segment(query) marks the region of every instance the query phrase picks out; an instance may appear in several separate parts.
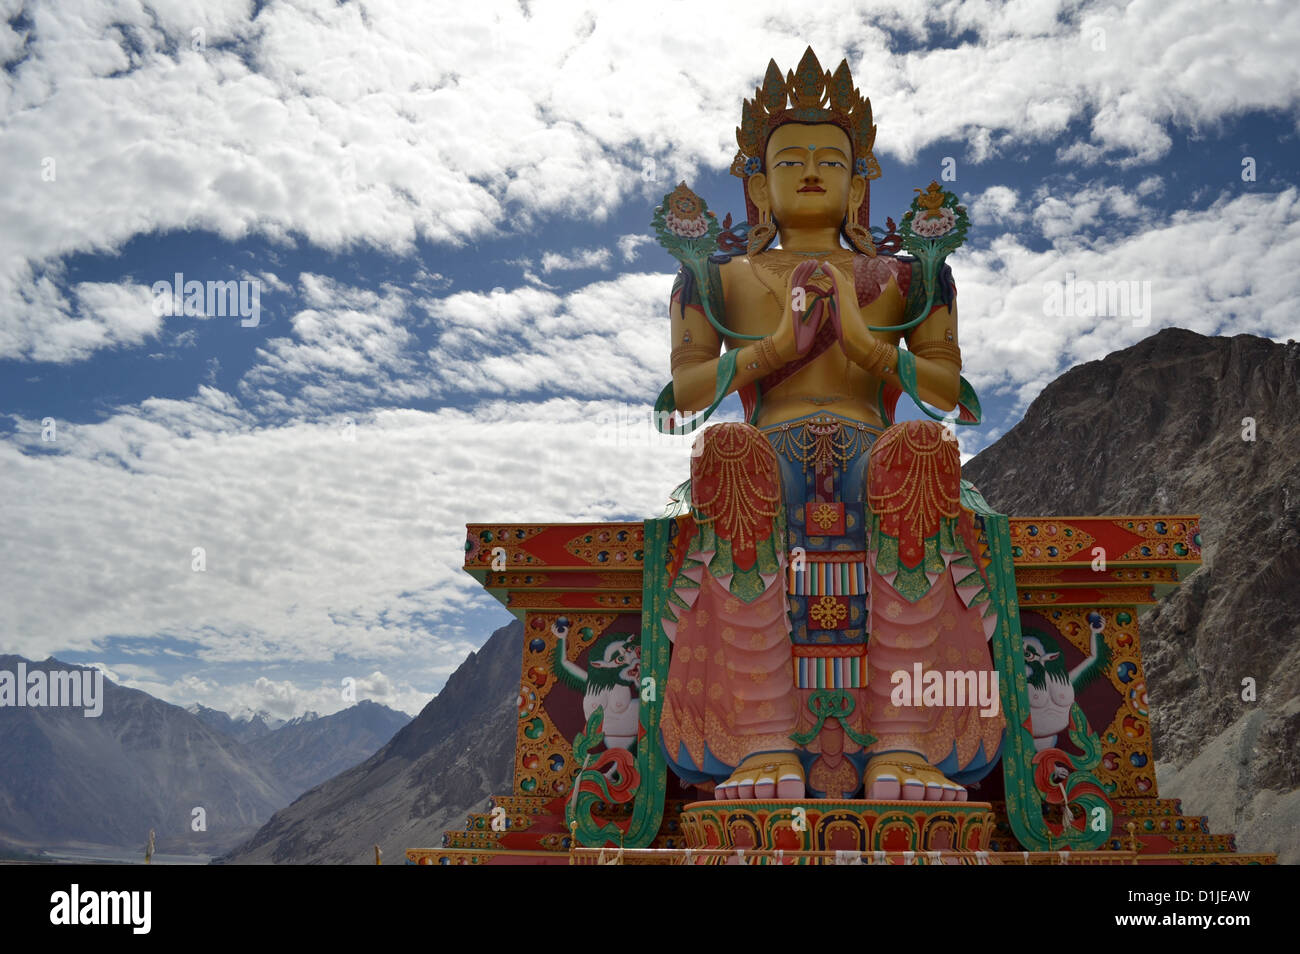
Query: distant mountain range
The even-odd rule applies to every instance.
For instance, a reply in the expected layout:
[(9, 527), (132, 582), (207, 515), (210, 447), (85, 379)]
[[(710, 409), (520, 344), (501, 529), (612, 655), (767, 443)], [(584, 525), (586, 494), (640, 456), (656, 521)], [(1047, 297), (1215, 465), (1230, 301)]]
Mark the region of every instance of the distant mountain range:
[(194, 715), (207, 725), (241, 742), (248, 742), (266, 735), (283, 726), (286, 720), (279, 719), (264, 711), (245, 710), (233, 716), (223, 711), (197, 704), (185, 707), (187, 711)]
[(365, 760), (411, 720), (409, 716), (369, 700), (363, 700), (352, 707), (323, 718), (313, 710), (288, 720), (279, 719), (264, 711), (243, 710), (235, 716), (197, 704), (186, 708), (204, 723), (243, 743), (247, 751), (271, 768), (273, 775), (297, 795)]
[[(155, 830), (157, 852), (211, 855), (231, 848), (309, 787), (367, 758), (409, 720), (409, 716), (368, 701), (326, 717), (306, 716), (273, 726), (258, 713), (237, 719), (203, 706), (192, 712), (104, 679), (101, 715), (87, 719), (80, 708), (1, 706), (0, 720), (0, 849), (24, 852), (83, 844), (144, 850), (150, 828)], [(0, 657), (0, 672), (87, 671), (51, 658), (39, 663), (8, 654)], [(200, 816), (206, 831), (196, 830)]]
[(363, 700), (350, 708), (323, 718), (312, 712), (288, 721), (276, 729), (246, 743), (246, 749), (271, 766), (274, 775), (288, 785), (296, 796), (364, 761), (412, 720), (409, 716), (369, 700)]
[(381, 846), (387, 863), (402, 863), (406, 847), (440, 845), (444, 829), (462, 827), (467, 812), (482, 805), (490, 794), (508, 792), (512, 786), (517, 697), (523, 639), (523, 625), (515, 620), (494, 632), (480, 650), (470, 655), (426, 708), (368, 760), (316, 787), (276, 813), (253, 838), (220, 860), (227, 863), (373, 863), (373, 845)]

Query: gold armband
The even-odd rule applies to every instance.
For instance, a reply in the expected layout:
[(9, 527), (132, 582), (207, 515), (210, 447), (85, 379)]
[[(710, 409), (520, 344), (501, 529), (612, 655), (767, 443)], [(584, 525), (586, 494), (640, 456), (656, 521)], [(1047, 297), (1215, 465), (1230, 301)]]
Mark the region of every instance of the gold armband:
[(670, 369), (675, 372), (679, 366), (688, 363), (692, 364), (718, 358), (718, 351), (706, 347), (697, 345), (695, 346), (680, 346), (671, 352), (670, 361)]
[(908, 346), (915, 356), (930, 359), (944, 359), (954, 362), (960, 367), (962, 363), (960, 348), (954, 343), (949, 341), (927, 341)]

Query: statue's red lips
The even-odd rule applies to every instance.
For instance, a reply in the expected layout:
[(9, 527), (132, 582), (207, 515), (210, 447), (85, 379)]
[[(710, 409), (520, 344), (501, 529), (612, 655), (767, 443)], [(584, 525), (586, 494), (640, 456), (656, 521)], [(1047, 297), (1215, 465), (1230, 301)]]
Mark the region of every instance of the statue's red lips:
[(824, 193), (825, 189), (821, 187), (808, 185), (798, 190), (801, 193), (807, 192)]

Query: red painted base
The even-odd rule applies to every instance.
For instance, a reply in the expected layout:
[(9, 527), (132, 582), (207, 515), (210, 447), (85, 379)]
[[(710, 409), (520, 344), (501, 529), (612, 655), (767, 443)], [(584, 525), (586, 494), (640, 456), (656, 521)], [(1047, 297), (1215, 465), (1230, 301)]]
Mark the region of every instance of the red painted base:
[(986, 851), (995, 826), (992, 805), (982, 802), (851, 801), (806, 799), (800, 800), (719, 800), (694, 802), (684, 808), (680, 822), (689, 848), (704, 848), (866, 852), (873, 851)]

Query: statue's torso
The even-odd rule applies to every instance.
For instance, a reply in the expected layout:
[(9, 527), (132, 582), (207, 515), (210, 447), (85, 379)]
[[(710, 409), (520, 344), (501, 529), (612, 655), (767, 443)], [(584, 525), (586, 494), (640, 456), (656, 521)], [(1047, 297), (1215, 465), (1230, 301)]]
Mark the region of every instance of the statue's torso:
[[(774, 387), (763, 391), (762, 405), (756, 425), (761, 428), (824, 411), (882, 427), (877, 401), (880, 379), (851, 362), (837, 341), (818, 357)], [(795, 256), (768, 251), (755, 257), (739, 256), (721, 267), (727, 326), (740, 334), (769, 335), (777, 331), (783, 312), (783, 297), (796, 261)], [(881, 289), (858, 287), (860, 309), (868, 325), (883, 326), (903, 323), (905, 299), (897, 281), (891, 278)], [(831, 263), (849, 278), (854, 276), (854, 252), (843, 250), (829, 256)], [(873, 337), (897, 346), (902, 333), (872, 332)], [(727, 348), (739, 347), (746, 342), (727, 338)]]

